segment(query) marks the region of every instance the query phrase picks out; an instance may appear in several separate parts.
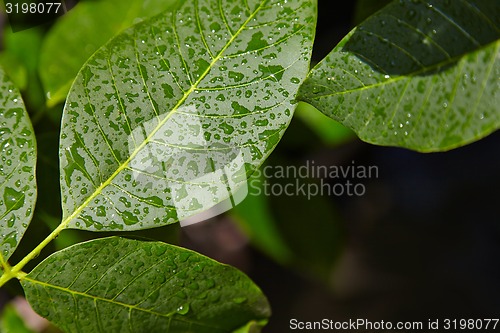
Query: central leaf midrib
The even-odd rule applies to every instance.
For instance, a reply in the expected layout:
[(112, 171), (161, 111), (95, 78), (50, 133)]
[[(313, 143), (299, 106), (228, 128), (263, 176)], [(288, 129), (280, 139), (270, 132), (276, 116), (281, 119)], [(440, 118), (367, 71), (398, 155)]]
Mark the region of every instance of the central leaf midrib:
[[(60, 227), (64, 228), (85, 209), (92, 200), (102, 192), (120, 172), (124, 170), (132, 160), (144, 147), (156, 133), (170, 118), (186, 100), (208, 74), (214, 66), (220, 59), (224, 53), (240, 34), (244, 30), (246, 26), (263, 7), (268, 0), (263, 0), (260, 4), (241, 26), (220, 51), (207, 68), (198, 79), (195, 83), (191, 85), (190, 89), (185, 92), (183, 96), (167, 115), (151, 132), (148, 136), (132, 153), (126, 161), (119, 165), (115, 172), (104, 182), (71, 214), (63, 220)], [(198, 6), (198, 1), (195, 0), (194, 6)], [(177, 11), (175, 11), (171, 14), (175, 15)]]
[[(51, 284), (41, 281), (30, 278), (25, 276), (21, 279), (32, 284), (37, 284), (45, 288), (50, 288), (66, 292), (70, 294), (101, 301), (121, 306), (127, 308), (131, 310), (135, 310), (151, 314), (156, 316), (168, 318), (172, 318), (178, 312), (174, 311), (167, 313), (161, 313), (144, 308), (139, 307), (135, 305), (125, 303), (110, 299), (105, 298), (98, 296), (88, 294), (74, 290)], [(223, 329), (220, 327), (215, 327), (207, 325), (203, 322), (199, 322), (194, 320), (190, 320), (177, 316), (174, 320), (182, 321), (189, 323), (194, 323), (198, 325), (210, 328)]]

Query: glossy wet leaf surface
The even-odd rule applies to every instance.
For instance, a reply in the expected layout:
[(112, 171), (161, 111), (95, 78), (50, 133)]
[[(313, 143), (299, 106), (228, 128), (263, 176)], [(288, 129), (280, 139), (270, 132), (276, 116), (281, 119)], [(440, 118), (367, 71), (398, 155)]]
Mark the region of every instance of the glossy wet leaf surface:
[(496, 0), (472, 1), (450, 1), (444, 0), (426, 1), (397, 0), (360, 25), (337, 46), (311, 73), (301, 91), (301, 98), (356, 132), (361, 139), (371, 143), (406, 147), (421, 151), (438, 151), (450, 149), (480, 139), (500, 127), (498, 79), (500, 75), (499, 51), (500, 45), (500, 8)]
[(259, 166), (275, 147), (289, 123), (295, 107), (293, 100), (300, 84), (307, 74), (313, 37), (316, 12), (315, 1), (226, 1), (200, 0), (182, 2), (181, 7), (141, 23), (126, 31), (96, 53), (82, 69), (70, 93), (64, 110), (60, 151), (64, 226), (91, 230), (130, 230), (153, 227), (172, 223), (203, 211), (228, 198), (232, 200), (235, 190), (245, 185), (247, 174)]
[(25, 108), (20, 94), (0, 68), (0, 251), (5, 261), (10, 257), (18, 245), (31, 220), (36, 199), (35, 167), (36, 163), (36, 143), (31, 123)]
[(116, 34), (135, 23), (138, 19), (150, 17), (172, 7), (178, 0), (100, 0), (98, 1), (82, 1), (73, 9), (61, 18), (50, 30), (44, 41), (40, 62), (40, 76), (48, 99), (47, 103), (51, 106), (64, 101), (72, 83), (79, 70), (90, 56)]
[(163, 332), (206, 332), (211, 333), (230, 332), (251, 322), (265, 320), (271, 313), (265, 296), (249, 278), (239, 271), (188, 250), (157, 242), (145, 242), (113, 237), (79, 244), (53, 254), (21, 280), (28, 300), (34, 309), (66, 332)]

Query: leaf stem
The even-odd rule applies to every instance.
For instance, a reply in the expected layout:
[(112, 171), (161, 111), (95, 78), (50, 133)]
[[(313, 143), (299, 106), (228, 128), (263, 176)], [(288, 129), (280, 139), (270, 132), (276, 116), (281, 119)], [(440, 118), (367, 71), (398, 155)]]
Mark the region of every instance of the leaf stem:
[[(55, 229), (34, 249), (27, 255), (17, 264), (11, 268), (8, 264), (1, 262), (4, 269), (4, 274), (0, 278), (0, 287), (7, 283), (10, 279), (15, 278), (22, 278), (27, 274), (21, 271), (27, 263), (37, 257), (45, 246), (46, 246), (59, 235), (61, 231), (65, 229), (69, 221), (68, 219), (64, 221)], [(3, 256), (2, 259), (3, 262)]]
[(9, 264), (4, 258), (2, 253), (0, 253), (0, 268), (3, 272), (1, 276), (0, 277), (0, 286), (4, 284), (8, 281), (13, 277), (12, 274), (11, 266)]

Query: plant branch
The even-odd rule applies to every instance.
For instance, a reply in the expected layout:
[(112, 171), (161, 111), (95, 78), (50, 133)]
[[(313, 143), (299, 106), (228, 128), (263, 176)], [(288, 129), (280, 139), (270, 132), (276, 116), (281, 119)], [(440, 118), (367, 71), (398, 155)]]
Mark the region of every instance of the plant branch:
[(27, 263), (37, 257), (45, 246), (46, 246), (60, 234), (66, 227), (71, 219), (72, 215), (66, 219), (55, 229), (34, 249), (27, 255), (17, 264), (11, 268), (8, 263), (4, 263), (3, 256), (0, 255), (0, 263), (4, 269), (4, 274), (0, 278), (0, 287), (7, 283), (10, 279), (15, 278), (21, 278), (27, 274), (21, 271)]

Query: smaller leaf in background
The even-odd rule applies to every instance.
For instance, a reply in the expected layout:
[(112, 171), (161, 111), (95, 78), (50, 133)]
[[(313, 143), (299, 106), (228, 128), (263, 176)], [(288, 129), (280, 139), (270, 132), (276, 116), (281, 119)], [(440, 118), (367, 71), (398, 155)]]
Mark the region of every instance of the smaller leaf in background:
[(27, 87), (28, 81), (28, 72), (26, 68), (22, 62), (18, 58), (18, 57), (13, 54), (8, 52), (2, 51), (0, 54), (0, 64), (8, 76), (19, 90), (23, 90)]
[(23, 91), (24, 101), (29, 111), (34, 110), (39, 113), (45, 105), (45, 98), (41, 84), (38, 75), (38, 68), (40, 56), (40, 50), (43, 37), (43, 30), (39, 27), (21, 31), (15, 33), (9, 28), (3, 29), (3, 49), (1, 53), (2, 62), (0, 62), (4, 67), (6, 72), (19, 90)]
[(157, 14), (174, 6), (180, 0), (102, 0), (100, 1), (85, 1), (80, 3), (54, 25), (45, 38), (42, 48), (40, 64), (40, 75), (47, 98), (47, 106), (53, 106), (64, 101), (72, 83), (79, 70), (88, 58), (100, 47), (118, 33), (135, 23), (141, 18), (146, 18)]
[[(249, 181), (249, 196), (231, 211), (237, 221), (256, 248), (281, 264), (297, 269), (323, 281), (328, 281), (344, 246), (344, 237), (341, 217), (334, 203), (336, 198), (329, 197), (327, 193), (321, 194), (318, 190), (321, 181), (329, 181), (308, 177), (303, 173), (303, 177), (293, 178), (293, 170), (304, 169), (306, 164), (314, 160), (314, 150), (319, 148), (324, 149), (319, 143), (319, 136), (295, 117), (278, 147), (260, 169), (253, 174)], [(315, 188), (308, 192), (308, 185)], [(291, 170), (288, 176), (283, 170)], [(312, 175), (310, 168), (307, 172)]]
[(240, 271), (188, 250), (159, 242), (147, 242), (111, 237), (78, 244), (53, 254), (21, 280), (29, 302), (37, 312), (67, 332), (116, 332), (145, 333), (158, 332), (167, 333), (182, 332), (213, 333), (234, 331), (250, 322), (266, 320), (271, 314), (267, 300), (258, 287)]
[[(333, 198), (306, 190), (310, 187), (315, 190), (322, 186), (318, 179), (303, 178), (298, 179), (288, 177), (269, 179), (268, 189), (273, 187), (283, 189), (291, 184), (294, 191), (293, 195), (270, 195), (268, 199), (274, 221), (277, 229), (291, 251), (293, 260), (291, 264), (298, 269), (323, 281), (328, 281), (343, 247), (343, 236), (340, 223), (341, 218), (332, 202)], [(277, 165), (288, 166), (294, 164), (298, 168), (302, 166), (291, 160), (277, 158), (272, 161)], [(306, 191), (305, 195), (298, 191), (302, 183)]]
[(267, 324), (267, 320), (263, 320), (261, 321), (252, 321), (245, 325), (245, 326), (233, 331), (233, 333), (257, 333), (261, 332), (261, 329)]
[(295, 113), (296, 116), (315, 132), (315, 133), (324, 144), (332, 146), (336, 146), (342, 144), (355, 138), (354, 132), (341, 124), (328, 118), (314, 107), (312, 105), (302, 102), (300, 102)]
[(27, 327), (23, 319), (19, 315), (15, 308), (11, 305), (8, 305), (3, 308), (3, 312), (0, 316), (0, 333), (35, 333)]
[(477, 140), (489, 134), (500, 127), (498, 78), (500, 74), (500, 29), (499, 25), (500, 7), (497, 0), (468, 1), (449, 1), (445, 0), (425, 1), (402, 0), (393, 2), (354, 29), (328, 56), (312, 70), (301, 90), (301, 99), (313, 105), (327, 115), (354, 130), (361, 139), (375, 144), (405, 147), (424, 152), (448, 150)]
[(231, 214), (235, 217), (235, 219), (255, 246), (262, 251), (278, 262), (284, 264), (289, 264), (292, 260), (292, 253), (282, 238), (280, 232), (277, 228), (269, 206), (269, 201), (267, 197), (262, 194), (262, 177), (252, 175), (249, 179), (249, 194), (245, 200), (231, 210)]
[(35, 28), (27, 30), (14, 33), (11, 29), (6, 29), (3, 31), (4, 37), (4, 50), (18, 58), (22, 62), (29, 72), (36, 73), (38, 68), (40, 53), (40, 49), (43, 37), (43, 30), (40, 28)]
[(32, 217), (35, 204), (37, 191), (35, 178), (36, 156), (36, 142), (34, 132), (29, 118), (25, 110), (21, 96), (15, 87), (8, 79), (2, 69), (0, 69), (0, 236), (0, 255), (5, 261), (9, 258), (17, 247)]

